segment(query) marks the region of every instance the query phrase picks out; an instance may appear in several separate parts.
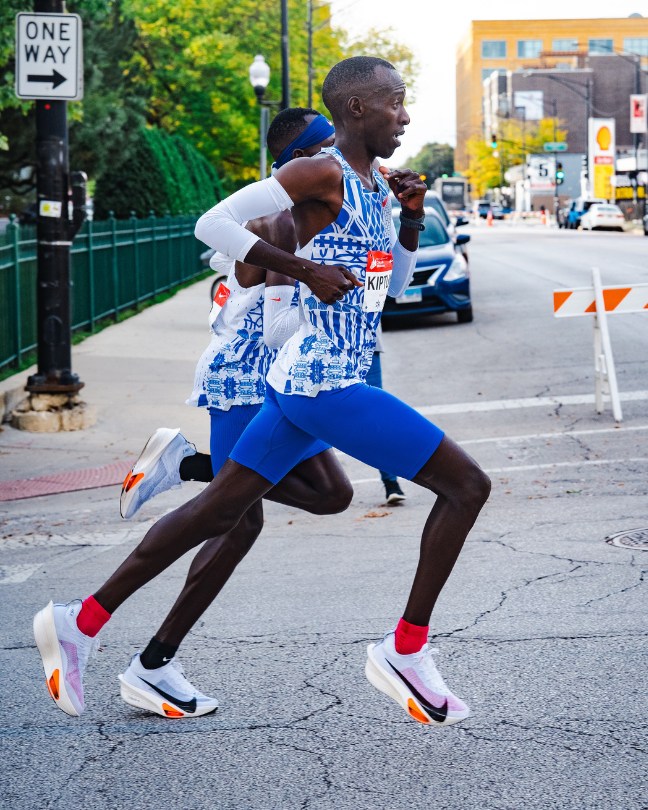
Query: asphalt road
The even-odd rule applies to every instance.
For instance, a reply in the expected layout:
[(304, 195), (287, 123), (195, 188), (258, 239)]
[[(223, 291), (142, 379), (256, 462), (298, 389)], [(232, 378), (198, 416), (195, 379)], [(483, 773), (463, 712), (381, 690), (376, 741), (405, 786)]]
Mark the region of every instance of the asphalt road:
[[(625, 421), (617, 427), (609, 410), (595, 414), (592, 324), (588, 318), (554, 319), (552, 289), (589, 285), (592, 264), (600, 266), (604, 284), (648, 282), (648, 239), (630, 234), (585, 234), (499, 224), (474, 228), (470, 250), (475, 321), (461, 326), (449, 315), (387, 332), (383, 364), (385, 386), (429, 415), (481, 463), (493, 479), (493, 491), (434, 613), (439, 666), (452, 688), (472, 706), (473, 717), (449, 729), (420, 727), (366, 682), (363, 672), (366, 645), (392, 627), (401, 612), (416, 562), (420, 531), (430, 507), (428, 495), (406, 482), (406, 505), (385, 509), (375, 472), (348, 458), (342, 459), (357, 492), (348, 512), (323, 519), (269, 504), (262, 538), (181, 649), (188, 677), (222, 704), (213, 716), (175, 722), (143, 714), (120, 701), (116, 675), (152, 633), (180, 587), (189, 561), (184, 559), (122, 607), (102, 636), (103, 648), (87, 671), (87, 712), (78, 720), (59, 713), (47, 696), (31, 632), (31, 617), (46, 601), (85, 596), (120, 562), (153, 519), (197, 490), (195, 484), (159, 497), (127, 525), (116, 516), (117, 487), (4, 504), (1, 598), (3, 697), (0, 707), (3, 806), (10, 808), (183, 808), (233, 808), (513, 810), (521, 809), (634, 810), (648, 809), (646, 731), (648, 725), (645, 580), (648, 552), (613, 547), (604, 540), (614, 533), (648, 526), (648, 319), (644, 313), (609, 319)], [(128, 409), (111, 417), (128, 427)]]

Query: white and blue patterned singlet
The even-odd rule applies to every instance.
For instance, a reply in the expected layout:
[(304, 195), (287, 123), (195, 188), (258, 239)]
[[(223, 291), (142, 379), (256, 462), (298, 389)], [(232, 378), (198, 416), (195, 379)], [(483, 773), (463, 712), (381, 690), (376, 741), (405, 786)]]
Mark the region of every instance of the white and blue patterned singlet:
[[(263, 340), (263, 310), (265, 285), (261, 284), (248, 288), (241, 287), (236, 278), (233, 264), (225, 285), (230, 289), (229, 298), (212, 326), (212, 335), (210, 343), (199, 359), (196, 369), (193, 390), (187, 404), (227, 411), (233, 406), (254, 405), (263, 402), (265, 395), (265, 377), (277, 351), (267, 347)], [(294, 303), (298, 294), (296, 289)]]
[[(315, 396), (319, 391), (334, 390), (364, 381), (372, 359), (381, 312), (363, 312), (364, 287), (356, 287), (339, 302), (328, 306), (316, 298), (304, 283), (300, 283), (300, 324), (298, 330), (279, 351), (267, 377), (269, 383), (279, 393)], [(366, 273), (367, 257), (369, 250), (391, 252), (391, 207), (389, 203), (389, 187), (380, 174), (374, 170), (374, 178), (379, 191), (371, 191), (364, 188), (358, 176), (334, 146), (321, 150), (337, 158), (343, 168), (344, 201), (337, 219), (313, 238), (309, 243), (296, 254), (319, 264), (342, 265), (364, 283)]]

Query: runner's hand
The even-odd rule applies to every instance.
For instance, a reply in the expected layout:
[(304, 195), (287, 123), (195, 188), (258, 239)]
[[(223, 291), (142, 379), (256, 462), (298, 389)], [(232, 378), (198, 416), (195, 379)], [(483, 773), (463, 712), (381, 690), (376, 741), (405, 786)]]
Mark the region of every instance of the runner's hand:
[(321, 265), (311, 262), (304, 262), (304, 266), (312, 272), (307, 281), (308, 286), (316, 297), (326, 304), (333, 304), (340, 300), (355, 287), (364, 286), (348, 269), (338, 265)]
[(403, 214), (418, 218), (424, 214), (424, 195), (428, 189), (417, 172), (407, 169), (390, 170), (382, 165), (379, 170), (386, 180), (395, 196), (402, 206)]

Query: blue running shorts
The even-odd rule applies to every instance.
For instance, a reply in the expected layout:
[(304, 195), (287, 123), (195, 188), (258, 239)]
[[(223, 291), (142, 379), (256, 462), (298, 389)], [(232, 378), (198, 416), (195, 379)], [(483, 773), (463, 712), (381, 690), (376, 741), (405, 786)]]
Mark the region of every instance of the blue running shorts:
[(233, 406), (226, 411), (215, 408), (210, 408), (210, 449), (212, 468), (215, 477), (229, 456), (233, 448), (247, 427), (261, 409), (262, 403), (250, 405)]
[(320, 440), (377, 469), (386, 469), (403, 478), (413, 479), (437, 449), (444, 435), (443, 431), (412, 408), (384, 390), (359, 383), (342, 389), (321, 392), (315, 397), (278, 394), (269, 384), (262, 408), (233, 448), (230, 457), (238, 463), (254, 470), (275, 485), (299, 462), (316, 454), (313, 449)]
[[(211, 408), (210, 413), (211, 422), (210, 437), (210, 451), (214, 476), (218, 473), (228, 457), (232, 457), (232, 451), (250, 424), (265, 406), (264, 404), (233, 406), (227, 411)], [(281, 476), (272, 483), (277, 483), (296, 464), (329, 449), (330, 445), (309, 436), (309, 447), (298, 459), (295, 464), (291, 464)], [(274, 390), (268, 386), (268, 391)]]

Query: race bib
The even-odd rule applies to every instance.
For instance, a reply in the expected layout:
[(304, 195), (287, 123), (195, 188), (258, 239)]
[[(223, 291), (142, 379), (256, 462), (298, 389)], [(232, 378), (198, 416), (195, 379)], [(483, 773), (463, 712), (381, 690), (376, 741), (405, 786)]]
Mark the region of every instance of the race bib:
[(393, 258), (391, 253), (380, 251), (368, 251), (364, 289), (363, 312), (380, 312), (383, 308), (390, 283), (393, 266)]
[(227, 301), (230, 295), (231, 291), (224, 283), (220, 283), (215, 293), (209, 317), (209, 327), (211, 329)]

